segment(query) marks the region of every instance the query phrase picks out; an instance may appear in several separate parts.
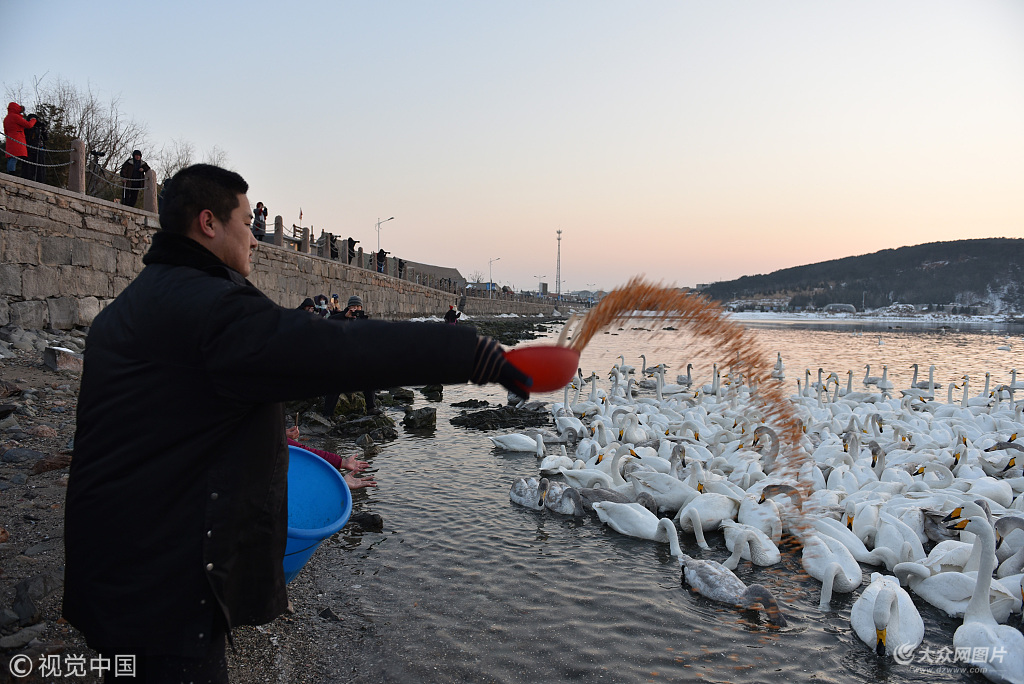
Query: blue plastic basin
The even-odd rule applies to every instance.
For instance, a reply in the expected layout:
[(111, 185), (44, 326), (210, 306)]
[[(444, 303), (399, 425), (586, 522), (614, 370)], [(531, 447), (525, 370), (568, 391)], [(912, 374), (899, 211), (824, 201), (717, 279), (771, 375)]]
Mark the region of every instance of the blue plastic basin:
[(287, 543), (283, 563), (286, 583), (292, 581), (313, 554), (323, 540), (338, 532), (345, 525), (351, 514), (352, 502), (350, 491), (341, 474), (331, 465), (318, 456), (304, 449), (289, 446)]

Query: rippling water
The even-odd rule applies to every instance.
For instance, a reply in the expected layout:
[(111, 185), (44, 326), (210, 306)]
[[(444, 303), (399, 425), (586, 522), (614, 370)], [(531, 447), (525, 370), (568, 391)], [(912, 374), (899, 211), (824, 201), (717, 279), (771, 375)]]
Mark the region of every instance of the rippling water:
[[(358, 597), (375, 624), (374, 647), (388, 658), (387, 681), (430, 682), (530, 682), (560, 680), (621, 682), (674, 681), (970, 681), (973, 676), (924, 664), (898, 665), (876, 657), (852, 632), (848, 613), (858, 593), (835, 596), (830, 613), (817, 610), (820, 583), (803, 575), (798, 555), (785, 548), (782, 564), (762, 569), (742, 562), (736, 574), (747, 583), (762, 583), (780, 597), (790, 625), (781, 630), (770, 627), (755, 613), (737, 611), (695, 595), (682, 585), (680, 569), (665, 545), (620, 536), (592, 518), (574, 520), (511, 505), (507, 490), (516, 477), (537, 475), (535, 456), (494, 452), (484, 432), (452, 427), (453, 403), (472, 397), (504, 402), (503, 389), (451, 385), (438, 405), (438, 429), (431, 436), (405, 434), (372, 460), (380, 489), (357, 495), (357, 508), (379, 512), (387, 523), (383, 535), (345, 530), (317, 552), (357, 557), (357, 578), (338, 576), (336, 590)], [(809, 323), (759, 322), (751, 324), (772, 359), (781, 350), (792, 389), (805, 368), (839, 372), (845, 386), (847, 369), (853, 369), (857, 389), (866, 363), (880, 376), (883, 363), (898, 388), (909, 385), (911, 363), (936, 366), (936, 381), (944, 384), (968, 372), (973, 393), (980, 392), (987, 371), (995, 382), (1008, 382), (1010, 369), (1020, 363), (1024, 342), (1018, 331), (1013, 338), (1014, 352), (998, 351), (1006, 330), (870, 330), (863, 324), (828, 325)], [(598, 336), (583, 353), (582, 370), (606, 374), (620, 352), (640, 369), (639, 353), (646, 353), (650, 363), (669, 362), (670, 376), (693, 361), (695, 382), (709, 382), (713, 352), (688, 357), (692, 344), (684, 334), (625, 329)], [(925, 645), (935, 650), (950, 645), (958, 622), (917, 600), (926, 628)], [(689, 534), (679, 534), (686, 554), (723, 561), (728, 555), (720, 535), (709, 535), (712, 552), (702, 552)], [(536, 398), (560, 402), (561, 393)], [(863, 565), (865, 581), (875, 569)], [(380, 680), (376, 670), (366, 681)]]

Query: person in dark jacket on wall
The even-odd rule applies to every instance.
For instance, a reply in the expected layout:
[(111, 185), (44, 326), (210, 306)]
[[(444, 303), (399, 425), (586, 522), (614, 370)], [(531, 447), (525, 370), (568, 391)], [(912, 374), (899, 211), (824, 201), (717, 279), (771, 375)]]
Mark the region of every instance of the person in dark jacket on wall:
[(139, 192), (145, 186), (145, 176), (150, 167), (142, 159), (142, 154), (140, 150), (134, 150), (131, 158), (125, 161), (120, 170), (120, 176), (123, 180), (124, 186), (122, 204), (128, 206), (135, 207)]
[[(499, 382), (526, 395), (532, 381), (507, 362), (499, 344), (466, 328), (424, 323), (364, 321), (359, 325), (339, 325), (300, 310), (281, 308), (248, 281), (255, 242), (245, 180), (237, 174), (211, 165), (195, 165), (177, 172), (165, 193), (159, 224), (140, 274), (95, 318), (87, 341), (66, 503), (64, 617), (83, 633), (89, 645), (106, 656), (134, 654), (138, 674), (150, 681), (227, 681), (224, 638), (234, 626), (265, 624), (286, 610), (287, 599), (282, 562), (286, 539), (288, 455), (282, 402), (364, 387), (432, 383)], [(345, 357), (346, 363), (323, 365), (308, 364), (309, 353)]]

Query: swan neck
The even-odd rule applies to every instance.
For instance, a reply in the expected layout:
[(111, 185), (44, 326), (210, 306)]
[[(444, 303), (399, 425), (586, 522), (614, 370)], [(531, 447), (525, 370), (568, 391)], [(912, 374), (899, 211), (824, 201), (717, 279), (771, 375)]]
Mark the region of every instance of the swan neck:
[(990, 592), (993, 572), (995, 568), (995, 545), (994, 534), (990, 525), (988, 528), (977, 532), (974, 543), (976, 547), (980, 544), (981, 554), (975, 589), (965, 612), (964, 619), (965, 625), (969, 620), (995, 623), (991, 610), (990, 601)]

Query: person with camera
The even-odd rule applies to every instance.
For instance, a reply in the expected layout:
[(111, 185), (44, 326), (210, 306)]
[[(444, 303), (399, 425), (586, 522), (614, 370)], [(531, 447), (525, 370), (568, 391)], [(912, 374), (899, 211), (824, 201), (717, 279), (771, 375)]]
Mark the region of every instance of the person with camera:
[(48, 139), (48, 130), (44, 121), (35, 114), (29, 114), (26, 120), (35, 121), (35, 125), (25, 131), (27, 150), (26, 162), (23, 166), (22, 174), (25, 179), (41, 183), (46, 183), (46, 167), (42, 165), (46, 164), (46, 143)]
[[(16, 174), (18, 159), (27, 159), (26, 130), (36, 126), (36, 119), (29, 120), (24, 117), (25, 108), (16, 102), (10, 102), (8, 106), (8, 113), (3, 121), (5, 140), (6, 168), (8, 174)], [(25, 165), (23, 160), (23, 170)]]
[(265, 241), (266, 231), (266, 219), (269, 212), (262, 202), (257, 202), (254, 213), (251, 229), (257, 241), (261, 242)]
[[(370, 318), (363, 309), (362, 299), (357, 295), (352, 295), (348, 300), (345, 309), (332, 313), (328, 318), (341, 322), (346, 322)], [(366, 415), (377, 414), (381, 412), (376, 403), (375, 390), (371, 389), (362, 390), (365, 399)], [(332, 417), (340, 397), (340, 393), (334, 393), (323, 396), (323, 411), (325, 416)]]
[[(288, 528), (288, 458), (283, 401), (375, 385), (384, 387), (433, 383), (496, 382), (527, 395), (533, 381), (507, 361), (499, 343), (468, 328), (425, 323), (372, 320), (340, 325), (276, 303), (249, 281), (255, 247), (247, 182), (237, 173), (202, 163), (177, 172), (166, 188), (157, 231), (143, 260), (144, 268), (93, 320), (86, 348), (65, 506), (63, 615), (103, 657), (134, 655), (138, 681), (227, 683), (226, 638), (236, 626), (266, 624), (286, 611), (288, 603), (283, 564)], [(309, 356), (344, 358), (344, 363), (310, 364)]]
[(122, 204), (131, 207), (136, 207), (139, 191), (144, 188), (146, 174), (150, 168), (147, 163), (142, 160), (142, 154), (140, 150), (134, 150), (130, 159), (126, 160), (119, 171), (124, 184)]

